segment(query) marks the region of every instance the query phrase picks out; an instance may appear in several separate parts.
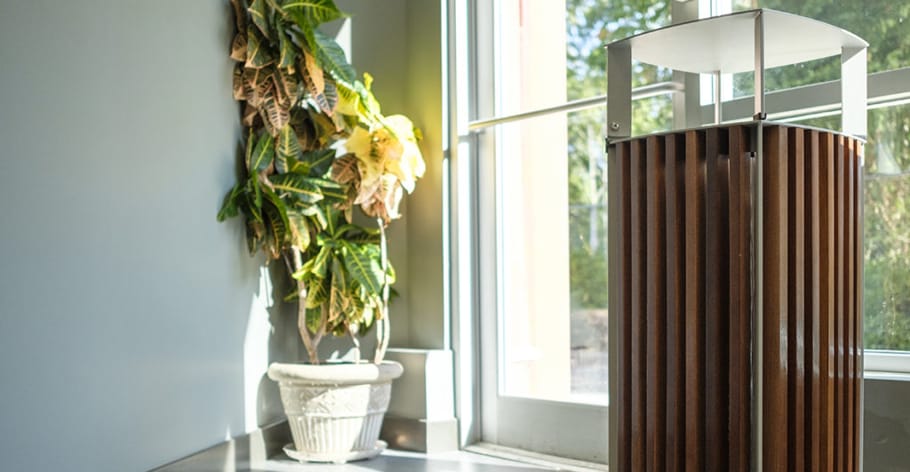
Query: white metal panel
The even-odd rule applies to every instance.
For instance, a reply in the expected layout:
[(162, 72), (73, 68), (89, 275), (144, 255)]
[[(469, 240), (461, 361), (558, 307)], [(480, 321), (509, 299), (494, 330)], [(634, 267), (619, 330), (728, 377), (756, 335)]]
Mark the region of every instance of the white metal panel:
[(712, 73), (716, 71), (727, 73), (754, 71), (755, 17), (759, 14), (763, 15), (765, 45), (765, 68), (772, 68), (840, 54), (843, 48), (863, 48), (869, 44), (854, 34), (820, 21), (774, 10), (747, 10), (746, 11), (674, 25), (644, 33), (615, 42), (610, 45), (626, 42), (630, 43), (634, 60), (667, 67), (676, 70), (695, 73)]

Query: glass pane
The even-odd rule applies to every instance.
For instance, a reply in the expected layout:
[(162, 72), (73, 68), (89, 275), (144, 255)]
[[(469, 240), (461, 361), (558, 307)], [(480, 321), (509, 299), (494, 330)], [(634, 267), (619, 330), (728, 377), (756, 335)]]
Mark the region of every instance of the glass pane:
[[(579, 0), (566, 0), (567, 17), (566, 30), (566, 46), (568, 98), (572, 100), (604, 94), (606, 81), (606, 61), (604, 44), (642, 32), (670, 25), (670, 9), (668, 1), (643, 2), (639, 1)], [(636, 64), (633, 73), (633, 87), (669, 80), (671, 75), (669, 70), (656, 68), (645, 64)]]
[(503, 0), (496, 3), (496, 74), (496, 114), (500, 116), (559, 105), (566, 101), (566, 69), (565, 0), (533, 1)]
[(910, 105), (869, 110), (870, 131), (865, 156), (864, 248), (865, 254), (864, 279), (864, 339), (866, 349), (910, 350)]
[[(864, 343), (866, 349), (910, 350), (910, 104), (869, 110), (869, 141), (865, 147), (864, 192)], [(839, 129), (840, 115), (794, 121), (800, 124), (830, 129)]]
[[(823, 21), (842, 28), (859, 36), (869, 43), (868, 64), (869, 72), (877, 72), (910, 66), (910, 2), (889, 0), (732, 0), (734, 11), (758, 8), (768, 8), (796, 14)], [(780, 88), (780, 84), (796, 85), (796, 81), (808, 79), (807, 75), (830, 80), (839, 78), (839, 63), (835, 61), (804, 70), (773, 70), (765, 76), (771, 87)]]

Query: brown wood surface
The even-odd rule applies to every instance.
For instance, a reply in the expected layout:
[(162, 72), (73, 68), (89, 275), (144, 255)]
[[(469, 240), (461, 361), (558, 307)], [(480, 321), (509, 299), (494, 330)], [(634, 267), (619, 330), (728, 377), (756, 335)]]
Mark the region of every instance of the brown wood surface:
[[(611, 313), (611, 322), (618, 322), (618, 471), (750, 470), (753, 454), (762, 454), (766, 471), (857, 471), (860, 460), (862, 308), (862, 195), (861, 142), (832, 133), (782, 125), (765, 125), (762, 134), (764, 156), (755, 157), (754, 125), (730, 125), (631, 140), (610, 146), (611, 174), (621, 180), (610, 184), (610, 196), (619, 210), (617, 243), (619, 280), (616, 285), (618, 314)], [(763, 356), (763, 417), (763, 451), (751, 451), (752, 356)], [(755, 260), (753, 225), (754, 211), (763, 211), (763, 259)], [(757, 161), (762, 160), (763, 202), (754, 202), (752, 185)], [(752, 353), (752, 316), (759, 316), (765, 338), (757, 353)], [(763, 292), (756, 295), (753, 275), (761, 267)], [(763, 312), (753, 313), (755, 296), (762, 296)]]
[(705, 175), (704, 136), (702, 132), (690, 131), (686, 133), (685, 178), (685, 264), (686, 322), (686, 389), (685, 398), (687, 411), (686, 418), (686, 472), (704, 471), (705, 443), (705, 423), (704, 362), (705, 343), (704, 330), (704, 252), (705, 248), (704, 227), (704, 183)]
[(800, 470), (805, 464), (805, 343), (805, 234), (805, 163), (804, 130), (797, 128), (786, 129), (788, 144), (787, 154), (785, 158), (788, 162), (788, 183), (786, 189), (788, 193), (788, 237), (787, 248), (789, 268), (788, 273), (788, 399), (788, 428), (789, 464), (790, 470)]
[(666, 261), (664, 254), (666, 233), (665, 226), (665, 184), (664, 180), (665, 164), (664, 142), (662, 137), (650, 136), (646, 141), (646, 302), (647, 356), (646, 360), (647, 404), (646, 419), (647, 423), (646, 462), (646, 470), (665, 470), (666, 440), (666, 356), (667, 349), (666, 336), (667, 321), (666, 316), (666, 291), (665, 287)]
[[(618, 421), (618, 436), (622, 441), (617, 453), (619, 463), (617, 469), (623, 471), (631, 471), (631, 452), (628, 442), (632, 429), (631, 425), (632, 417), (631, 410), (627, 407), (631, 401), (631, 377), (632, 373), (631, 350), (631, 325), (628, 315), (631, 311), (631, 302), (630, 285), (627, 277), (622, 277), (618, 283), (619, 293), (614, 295), (619, 297), (620, 314), (612, 318), (611, 322), (616, 320), (618, 336), (617, 345), (619, 373), (617, 403), (624, 406), (616, 410), (621, 416)], [(620, 220), (619, 243), (619, 269), (622, 274), (631, 274), (631, 249), (629, 236), (631, 232), (631, 214), (629, 202), (631, 187), (629, 148), (629, 143), (623, 143), (614, 147), (614, 157), (620, 181), (611, 185), (610, 189), (618, 189), (610, 195), (622, 201), (617, 206), (622, 210), (618, 216)]]
[(686, 368), (685, 359), (685, 294), (682, 275), (685, 271), (684, 256), (684, 227), (685, 205), (684, 194), (685, 137), (679, 134), (671, 134), (666, 137), (665, 147), (666, 153), (666, 172), (665, 176), (666, 188), (666, 247), (667, 329), (666, 333), (667, 347), (667, 395), (665, 407), (666, 417), (666, 471), (683, 471), (685, 462), (685, 420), (686, 416), (685, 385)]
[(763, 182), (764, 187), (763, 216), (764, 247), (763, 298), (763, 310), (762, 317), (764, 340), (761, 352), (763, 359), (763, 463), (766, 470), (787, 470), (788, 442), (788, 425), (787, 418), (789, 405), (788, 392), (788, 304), (787, 255), (786, 244), (788, 240), (787, 221), (788, 204), (786, 188), (787, 182), (787, 147), (786, 132), (779, 127), (765, 128)]

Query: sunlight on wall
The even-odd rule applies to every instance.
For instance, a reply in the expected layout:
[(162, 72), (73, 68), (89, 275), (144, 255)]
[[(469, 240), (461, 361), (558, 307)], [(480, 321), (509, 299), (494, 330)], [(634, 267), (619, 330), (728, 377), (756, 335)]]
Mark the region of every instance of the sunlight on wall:
[(250, 432), (258, 428), (258, 413), (260, 384), (267, 370), (269, 361), (269, 339), (274, 330), (270, 322), (268, 309), (274, 305), (272, 294), (273, 288), (267, 265), (260, 268), (259, 293), (254, 294), (251, 302), (245, 335), (243, 356), (244, 388), (244, 424), (245, 432)]

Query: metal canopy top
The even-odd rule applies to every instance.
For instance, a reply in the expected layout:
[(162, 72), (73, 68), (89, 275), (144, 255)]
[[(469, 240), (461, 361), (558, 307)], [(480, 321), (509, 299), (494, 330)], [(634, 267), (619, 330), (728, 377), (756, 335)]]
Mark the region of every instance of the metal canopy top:
[(735, 73), (755, 70), (755, 59), (751, 52), (755, 50), (755, 39), (756, 17), (761, 15), (764, 41), (764, 68), (773, 68), (841, 54), (844, 48), (866, 48), (869, 44), (859, 37), (845, 30), (817, 20), (769, 9), (756, 9), (677, 24), (646, 32), (611, 43), (607, 47), (616, 45), (631, 46), (632, 59), (647, 63), (693, 73)]

